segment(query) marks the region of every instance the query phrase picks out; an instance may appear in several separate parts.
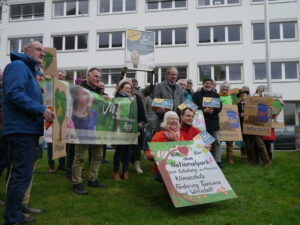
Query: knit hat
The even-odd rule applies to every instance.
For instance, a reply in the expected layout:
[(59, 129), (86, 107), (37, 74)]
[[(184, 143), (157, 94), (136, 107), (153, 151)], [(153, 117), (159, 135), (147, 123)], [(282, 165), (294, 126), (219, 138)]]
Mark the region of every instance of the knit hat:
[(243, 93), (247, 93), (245, 94), (249, 95), (249, 91), (241, 89), (239, 89), (238, 92), (237, 97), (241, 97), (239, 96)]
[(211, 81), (213, 83), (214, 82), (211, 78), (207, 77), (208, 78), (204, 78), (203, 82), (202, 80), (202, 84), (203, 84), (208, 81)]

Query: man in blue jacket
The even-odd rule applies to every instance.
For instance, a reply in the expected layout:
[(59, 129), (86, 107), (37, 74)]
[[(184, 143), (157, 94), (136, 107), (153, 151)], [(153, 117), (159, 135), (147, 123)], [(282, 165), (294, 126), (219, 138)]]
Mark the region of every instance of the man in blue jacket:
[(21, 208), (24, 194), (32, 178), (34, 161), (36, 156), (35, 152), (38, 145), (39, 136), (43, 135), (44, 118), (49, 121), (54, 120), (54, 113), (48, 109), (43, 105), (42, 92), (36, 78), (37, 71), (39, 66), (43, 61), (44, 55), (44, 48), (42, 44), (38, 42), (29, 42), (24, 49), (24, 53), (11, 52), (11, 62), (5, 67), (3, 78), (3, 134), (7, 141), (8, 149), (12, 162), (12, 168), (7, 187), (6, 200), (6, 206), (4, 214), (5, 220), (5, 225), (16, 224), (23, 224), (24, 219)]

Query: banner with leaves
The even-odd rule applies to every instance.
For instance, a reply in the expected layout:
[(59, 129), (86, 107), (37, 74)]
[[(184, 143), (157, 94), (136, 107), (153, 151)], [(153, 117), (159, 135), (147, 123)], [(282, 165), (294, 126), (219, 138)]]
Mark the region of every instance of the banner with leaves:
[[(66, 112), (63, 112), (66, 118), (67, 134), (66, 143), (87, 144), (136, 144), (137, 142), (138, 131), (137, 120), (137, 107), (135, 98), (119, 98), (105, 99), (104, 97), (89, 91), (83, 88), (64, 81), (58, 81), (61, 85), (65, 87), (66, 93)], [(44, 104), (53, 106), (53, 81), (43, 81), (41, 86), (45, 89)], [(52, 125), (47, 131), (46, 129), (44, 134), (46, 142), (52, 142)], [(55, 93), (54, 100), (56, 104), (58, 96), (61, 96), (61, 93)]]
[(154, 155), (156, 163), (161, 174), (170, 196), (175, 207), (182, 207), (208, 203), (230, 199), (237, 197), (209, 151), (204, 146), (204, 141), (189, 141), (187, 142), (163, 142), (149, 143), (149, 147)]

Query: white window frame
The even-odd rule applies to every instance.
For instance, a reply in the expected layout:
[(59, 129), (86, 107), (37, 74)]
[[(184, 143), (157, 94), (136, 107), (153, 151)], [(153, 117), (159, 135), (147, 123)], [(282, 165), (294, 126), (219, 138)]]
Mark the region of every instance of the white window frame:
[[(111, 31), (111, 30), (109, 31), (98, 31), (97, 34), (97, 40), (96, 47), (97, 45), (97, 50), (103, 51), (104, 50), (115, 50), (124, 49), (125, 47), (126, 38), (126, 34), (124, 30), (115, 30)], [(122, 47), (112, 47), (112, 33), (116, 33), (114, 32), (122, 32)], [(108, 33), (109, 35), (109, 47), (103, 48), (99, 48), (99, 37), (101, 33)]]
[[(281, 82), (290, 82), (299, 81), (299, 68), (300, 70), (299, 63), (299, 59), (297, 60), (279, 60), (273, 61), (272, 59), (271, 63), (280, 63), (281, 65), (281, 69), (282, 79), (272, 79), (272, 73), (271, 75), (271, 79), (272, 83)], [(285, 63), (289, 63), (292, 62), (296, 62), (297, 70), (297, 77), (294, 79), (286, 79), (285, 76)], [(256, 80), (255, 68), (255, 64), (260, 63), (267, 63), (264, 61), (253, 61), (252, 65), (253, 71), (253, 78), (254, 82), (259, 83), (263, 83), (267, 82), (267, 80), (266, 78), (261, 80)], [(270, 67), (270, 71), (271, 73), (271, 69)]]
[[(207, 25), (198, 25), (197, 28), (197, 45), (210, 45), (227, 44), (241, 44), (242, 42), (242, 24), (238, 23), (236, 24), (225, 24)], [(224, 26), (225, 28), (225, 41), (223, 42), (214, 42), (214, 27), (218, 27), (219, 26)], [(229, 39), (228, 27), (230, 26), (239, 26), (240, 40), (238, 41), (231, 41), (227, 40)], [(200, 43), (200, 38), (199, 29), (202, 27), (209, 27), (210, 33), (210, 42), (204, 42)]]
[(62, 68), (66, 73), (72, 71), (73, 73), (73, 83), (74, 85), (77, 78), (77, 75), (78, 71), (83, 70), (85, 70), (87, 74), (88, 68), (84, 67), (75, 68), (71, 67), (72, 68)]
[[(272, 42), (280, 42), (293, 41), (297, 41), (298, 39), (298, 21), (296, 20), (286, 20), (284, 21), (270, 21), (269, 24), (275, 23), (279, 23), (279, 27), (280, 37), (279, 39), (270, 39), (270, 33), (269, 36), (269, 41)], [(295, 38), (284, 38), (283, 35), (283, 24), (285, 23), (287, 22), (291, 23), (292, 22), (294, 23), (295, 33)], [(265, 39), (261, 40), (254, 40), (254, 24), (263, 24), (264, 26), (264, 22), (253, 22), (251, 23), (252, 31), (252, 42), (254, 43), (261, 42), (265, 42)], [(265, 35), (265, 32), (264, 33)]]
[(156, 9), (148, 9), (148, 4), (149, 3), (145, 2), (146, 11), (148, 12), (157, 11), (163, 11), (174, 10), (178, 10), (187, 9), (188, 7), (188, 0), (184, 0), (186, 1), (186, 6), (184, 7), (175, 7), (175, 1), (177, 0), (172, 0), (172, 7), (168, 8), (161, 8), (161, 1), (158, 1), (158, 8)]
[[(87, 0), (88, 6), (88, 13), (86, 14), (79, 14), (79, 0), (74, 0), (76, 4), (76, 14), (74, 15), (67, 15), (67, 1), (53, 1), (52, 6), (52, 17), (55, 18), (63, 18), (67, 17), (67, 18), (71, 17), (75, 17), (88, 16), (89, 14), (89, 0)], [(61, 2), (65, 3), (63, 5), (63, 11), (64, 11), (62, 16), (55, 16), (55, 3), (63, 3)]]
[[(54, 47), (54, 38), (57, 37), (62, 37), (62, 50), (57, 50), (57, 52), (69, 52), (84, 51), (88, 51), (89, 44), (88, 43), (89, 34), (85, 32), (84, 33), (68, 34), (56, 34), (51, 36), (52, 42), (52, 47)], [(87, 48), (85, 49), (78, 49), (78, 36), (80, 35), (87, 35)], [(75, 36), (75, 41), (74, 45), (75, 49), (65, 49), (66, 45), (65, 38), (66, 40), (66, 36)]]
[[(170, 47), (187, 46), (188, 44), (188, 27), (186, 26), (181, 26), (177, 27), (173, 27), (155, 28), (147, 28), (147, 31), (151, 31), (156, 32), (157, 30), (158, 34), (158, 41), (157, 39), (158, 44), (156, 45), (155, 43), (155, 47)], [(186, 31), (186, 43), (182, 44), (176, 44), (175, 41), (175, 30), (177, 29), (185, 29)], [(161, 44), (161, 36), (162, 30), (172, 30), (172, 44)]]
[[(197, 81), (198, 79), (198, 84), (202, 84), (202, 82), (200, 78), (200, 67), (203, 66), (210, 66), (211, 68), (211, 72), (210, 77), (214, 80), (215, 80), (214, 67), (215, 66), (225, 66), (226, 68), (226, 76), (225, 80), (220, 81), (216, 81), (217, 84), (220, 84), (224, 82), (225, 81), (227, 81), (233, 84), (237, 84), (245, 82), (244, 81), (244, 66), (243, 62), (232, 62), (228, 63), (224, 62), (225, 63), (198, 63), (198, 74)], [(241, 67), (241, 79), (239, 80), (230, 80), (229, 67), (231, 65), (240, 65)]]
[[(295, 2), (298, 0), (269, 0), (268, 3), (270, 4), (285, 3), (291, 2)], [(254, 2), (251, 0), (251, 5), (255, 5), (264, 4), (264, 0), (262, 0), (259, 2)]]
[(135, 10), (126, 11), (126, 0), (122, 0), (122, 11), (117, 12), (113, 12), (113, 0), (109, 0), (110, 6), (110, 11), (108, 12), (100, 12), (100, 0), (98, 0), (98, 5), (97, 14), (100, 15), (118, 14), (131, 13), (136, 13), (137, 11), (138, 6), (138, 2), (139, 1), (135, 0), (136, 8)]
[[(108, 76), (108, 83), (105, 83), (105, 86), (108, 87), (115, 87), (116, 85), (117, 84), (112, 84), (112, 75), (111, 70), (120, 70), (120, 76), (121, 74), (122, 69), (123, 71), (123, 67), (121, 66), (115, 66), (111, 67), (101, 66), (101, 69), (102, 71), (101, 75), (103, 78), (103, 74), (107, 74)], [(136, 74), (135, 75), (135, 79), (137, 75), (137, 71), (130, 71), (128, 73)], [(108, 70), (108, 73), (105, 73), (106, 70)], [(131, 77), (130, 75), (129, 77)]]
[[(35, 20), (43, 20), (45, 16), (45, 3), (43, 2), (37, 2), (35, 3), (19, 4), (11, 4), (9, 8), (9, 21), (12, 22), (20, 21)], [(11, 7), (19, 5), (21, 8), (21, 14), (19, 19), (12, 19), (11, 11)], [(44, 6), (44, 12), (42, 17), (35, 17), (34, 12), (35, 6), (36, 4), (40, 4), (42, 3)], [(33, 10), (33, 14), (32, 14), (31, 18), (24, 18), (23, 11), (24, 4), (25, 5), (31, 5)]]
[[(162, 73), (162, 69), (168, 68), (172, 66), (174, 66), (178, 68), (179, 67), (185, 67), (186, 69), (186, 78), (189, 78), (187, 77), (188, 75), (188, 69), (189, 71), (188, 63), (182, 64), (178, 64), (174, 63), (176, 64), (161, 65), (157, 65), (154, 70), (157, 69), (157, 71), (158, 81), (155, 82), (159, 83), (163, 81), (162, 79), (163, 75)], [(146, 79), (146, 84), (147, 82), (146, 86), (147, 85), (151, 84), (148, 81), (148, 73), (145, 75), (147, 76)]]
[(216, 7), (227, 7), (236, 6), (240, 6), (241, 4), (241, 0), (238, 1), (240, 2), (233, 4), (228, 4), (228, 0), (224, 0), (224, 4), (215, 5), (213, 4), (213, 0), (209, 0), (209, 5), (201, 5), (199, 4), (199, 0), (196, 0), (197, 8), (201, 8)]
[(33, 36), (29, 36), (15, 37), (11, 36), (13, 37), (8, 37), (8, 47), (7, 52), (8, 56), (10, 54), (11, 40), (12, 39), (18, 39), (18, 51), (16, 52), (21, 52), (23, 51), (22, 47), (22, 43), (23, 39), (27, 38), (25, 39), (28, 39), (29, 37), (30, 41), (34, 41), (36, 37), (37, 38), (41, 38), (43, 42), (43, 35), (35, 35)]

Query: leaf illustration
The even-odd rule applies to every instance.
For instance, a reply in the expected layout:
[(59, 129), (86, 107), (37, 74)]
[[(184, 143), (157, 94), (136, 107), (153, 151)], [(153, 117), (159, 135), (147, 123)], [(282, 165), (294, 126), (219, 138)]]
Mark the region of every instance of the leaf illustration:
[(65, 118), (66, 112), (66, 97), (65, 93), (57, 88), (55, 92), (55, 108), (56, 114), (60, 125), (61, 127), (63, 123)]
[(48, 52), (45, 52), (44, 61), (44, 70), (48, 70), (47, 69), (51, 64), (53, 60), (53, 56)]

